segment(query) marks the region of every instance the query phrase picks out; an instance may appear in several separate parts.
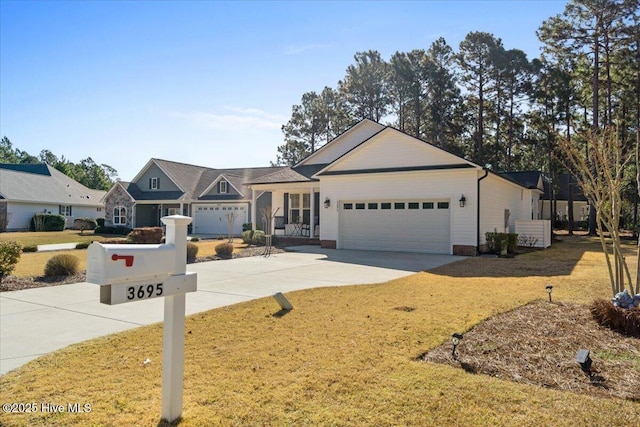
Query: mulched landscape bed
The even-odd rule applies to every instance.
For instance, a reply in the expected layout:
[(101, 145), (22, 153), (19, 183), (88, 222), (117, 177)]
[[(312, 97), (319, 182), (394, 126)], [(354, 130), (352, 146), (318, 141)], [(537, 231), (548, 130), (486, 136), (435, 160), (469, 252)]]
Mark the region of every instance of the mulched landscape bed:
[[(85, 271), (77, 274), (68, 276), (58, 276), (48, 277), (44, 276), (26, 277), (22, 277), (10, 276), (4, 277), (0, 285), (0, 292), (12, 291), (35, 288), (85, 282), (86, 278)], [(264, 255), (264, 247), (249, 247), (233, 254), (233, 258), (239, 258)], [(226, 259), (218, 256), (197, 258), (195, 262), (202, 262)], [(271, 254), (286, 252), (280, 248), (272, 247)]]
[[(592, 319), (589, 307), (572, 303), (550, 303), (546, 301), (535, 301), (512, 311), (495, 316), (467, 331), (457, 348), (457, 359), (452, 358), (452, 344), (449, 342), (420, 356), (419, 360), (450, 365), (461, 368), (470, 373), (487, 375), (501, 379), (596, 396), (611, 397), (640, 401), (640, 339), (625, 336), (599, 325)], [(593, 360), (591, 377), (582, 372), (579, 364), (574, 361), (578, 349), (589, 349)]]

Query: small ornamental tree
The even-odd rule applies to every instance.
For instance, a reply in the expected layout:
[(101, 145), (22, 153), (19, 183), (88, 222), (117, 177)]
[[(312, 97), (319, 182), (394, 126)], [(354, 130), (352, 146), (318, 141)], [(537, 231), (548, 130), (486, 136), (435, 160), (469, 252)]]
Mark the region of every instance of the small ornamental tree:
[(0, 241), (0, 284), (4, 276), (8, 276), (14, 269), (20, 258), (22, 250), (21, 246), (19, 243), (12, 241)]
[[(561, 159), (577, 179), (586, 197), (593, 201), (596, 214), (596, 226), (606, 261), (613, 295), (623, 291), (627, 285), (631, 295), (639, 292), (637, 284), (631, 279), (631, 275), (623, 255), (619, 230), (622, 207), (622, 192), (625, 170), (632, 160), (634, 152), (626, 148), (614, 129), (607, 129), (597, 133), (590, 131), (580, 135), (572, 141), (565, 138), (559, 137), (559, 147), (567, 159)], [(583, 149), (574, 143), (575, 139), (581, 140), (587, 144), (588, 150)], [(608, 240), (605, 231), (609, 236)]]

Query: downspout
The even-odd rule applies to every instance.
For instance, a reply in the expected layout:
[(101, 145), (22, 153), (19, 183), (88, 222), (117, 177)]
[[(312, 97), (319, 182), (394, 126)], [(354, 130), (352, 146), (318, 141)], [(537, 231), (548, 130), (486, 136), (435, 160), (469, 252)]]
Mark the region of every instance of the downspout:
[(477, 255), (480, 251), (481, 232), (480, 229), (480, 182), (488, 176), (489, 172), (487, 169), (483, 168), (485, 175), (477, 179), (477, 221), (476, 219), (477, 227), (477, 244), (476, 248)]

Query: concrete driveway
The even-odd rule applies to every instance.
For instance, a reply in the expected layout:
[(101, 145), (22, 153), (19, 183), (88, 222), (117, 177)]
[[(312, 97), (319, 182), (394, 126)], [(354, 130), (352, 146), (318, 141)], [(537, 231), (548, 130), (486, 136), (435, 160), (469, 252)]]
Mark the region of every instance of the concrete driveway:
[[(405, 253), (322, 249), (316, 246), (291, 247), (292, 252), (275, 254), (268, 258), (256, 257), (192, 264), (187, 266), (188, 271), (198, 272), (198, 292), (186, 294), (186, 313), (192, 314), (271, 295), (277, 292), (285, 292), (316, 287), (379, 283), (463, 259), (455, 256)], [(111, 306), (99, 303), (99, 286), (85, 283), (0, 293), (0, 374), (4, 374), (40, 356), (78, 342), (162, 321), (163, 317), (163, 298)], [(279, 309), (274, 300), (274, 313)]]

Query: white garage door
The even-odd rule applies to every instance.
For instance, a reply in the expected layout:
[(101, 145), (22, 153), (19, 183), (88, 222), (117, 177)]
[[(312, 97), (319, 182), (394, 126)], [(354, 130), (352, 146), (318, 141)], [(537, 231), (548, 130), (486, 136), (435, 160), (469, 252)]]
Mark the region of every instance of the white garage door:
[(228, 216), (232, 214), (234, 218), (232, 229), (232, 235), (240, 235), (242, 232), (242, 224), (247, 222), (248, 206), (245, 202), (244, 204), (218, 204), (194, 205), (193, 209), (194, 213), (194, 234), (224, 236), (228, 236)]
[(341, 247), (347, 249), (402, 251), (447, 254), (451, 253), (450, 232), (450, 205), (449, 200), (436, 199), (430, 200), (400, 201), (377, 200), (369, 201), (345, 201), (340, 204), (340, 227)]

